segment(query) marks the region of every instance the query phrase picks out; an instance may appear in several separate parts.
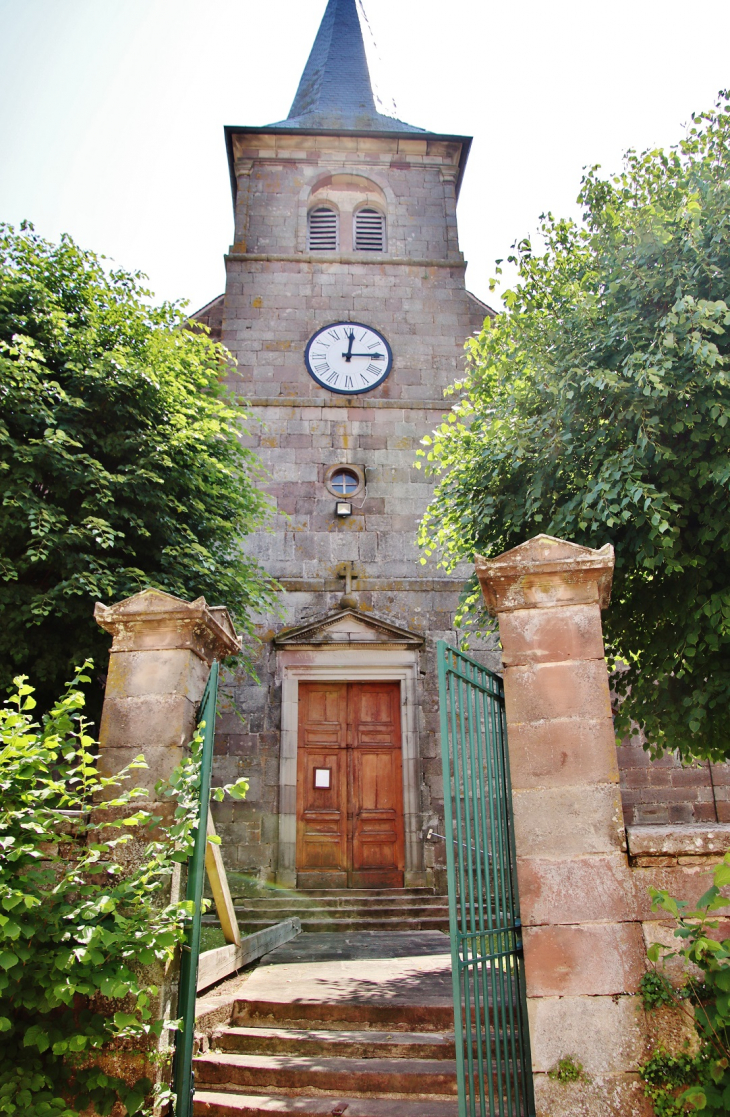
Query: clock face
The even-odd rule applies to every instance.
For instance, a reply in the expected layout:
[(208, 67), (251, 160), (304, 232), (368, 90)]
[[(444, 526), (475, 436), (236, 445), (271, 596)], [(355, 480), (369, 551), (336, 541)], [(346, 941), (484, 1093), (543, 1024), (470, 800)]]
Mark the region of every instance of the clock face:
[(389, 375), (392, 365), (392, 354), (389, 344), (379, 332), (361, 323), (349, 322), (336, 322), (317, 331), (308, 342), (304, 353), (307, 370), (314, 380), (329, 391), (349, 395), (367, 392), (381, 384)]

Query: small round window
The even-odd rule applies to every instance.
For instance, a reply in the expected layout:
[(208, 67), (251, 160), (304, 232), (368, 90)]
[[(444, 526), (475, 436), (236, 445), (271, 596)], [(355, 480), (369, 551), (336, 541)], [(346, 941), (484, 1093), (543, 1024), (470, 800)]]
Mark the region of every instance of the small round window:
[(329, 477), (329, 483), (332, 490), (339, 496), (348, 496), (354, 494), (360, 486), (360, 479), (353, 471), (346, 469), (338, 469)]
[(335, 497), (348, 499), (363, 492), (365, 485), (365, 473), (363, 467), (355, 465), (344, 465), (337, 464), (327, 467), (324, 477), (324, 482), (329, 492)]

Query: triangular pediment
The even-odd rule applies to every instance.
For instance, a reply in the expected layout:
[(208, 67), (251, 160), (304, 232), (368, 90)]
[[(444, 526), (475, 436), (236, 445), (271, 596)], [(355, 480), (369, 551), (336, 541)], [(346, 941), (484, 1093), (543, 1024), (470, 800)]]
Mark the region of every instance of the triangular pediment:
[(542, 533), (503, 553), (495, 559), (487, 560), (478, 555), (474, 558), (483, 563), (489, 562), (506, 564), (512, 562), (520, 562), (526, 564), (567, 561), (569, 562), (603, 560), (612, 555), (613, 549), (609, 543), (598, 549), (592, 549), (573, 542)]
[(563, 603), (569, 603), (566, 587), (595, 584), (594, 598), (603, 609), (609, 603), (614, 563), (614, 548), (609, 542), (599, 549), (593, 549), (545, 534), (540, 534), (492, 559), (475, 554), (475, 568), (488, 610), (494, 614), (510, 609), (532, 607), (539, 596), (544, 603), (553, 600), (560, 585)]
[(425, 640), (422, 635), (400, 627), (382, 618), (347, 607), (302, 625), (282, 630), (274, 639), (276, 647), (316, 647), (378, 645), (390, 645), (394, 647), (420, 647)]

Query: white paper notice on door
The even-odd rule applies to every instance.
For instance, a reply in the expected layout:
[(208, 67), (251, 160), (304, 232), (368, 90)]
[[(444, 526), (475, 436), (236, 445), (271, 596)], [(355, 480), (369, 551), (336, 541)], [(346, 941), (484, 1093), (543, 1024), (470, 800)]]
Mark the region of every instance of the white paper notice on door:
[(330, 789), (331, 785), (331, 769), (325, 768), (314, 768), (314, 788)]

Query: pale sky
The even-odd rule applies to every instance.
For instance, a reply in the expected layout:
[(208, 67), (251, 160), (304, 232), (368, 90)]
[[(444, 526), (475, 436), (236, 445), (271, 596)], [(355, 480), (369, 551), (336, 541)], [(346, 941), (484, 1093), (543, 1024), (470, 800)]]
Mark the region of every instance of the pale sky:
[[(233, 236), (230, 190), (223, 138), (223, 124), (264, 125), (286, 117), (325, 6), (321, 0), (0, 0), (0, 220), (16, 223), (27, 217), (42, 235), (54, 239), (66, 230), (82, 245), (112, 258), (120, 266), (145, 271), (158, 298), (186, 298), (195, 309), (223, 291), (223, 255)], [(520, 4), (478, 0), (363, 0), (382, 57), (384, 82), (395, 98), (400, 118), (434, 131), (475, 136), (459, 207), (461, 245), (468, 261), (467, 287), (486, 299), (494, 258), (506, 255), (513, 241), (534, 229), (541, 211), (573, 215), (583, 166), (599, 162), (607, 171), (619, 168), (623, 150), (676, 143), (692, 111), (711, 107), (718, 89), (730, 86), (730, 1), (704, 0), (692, 5), (671, 0), (524, 0)]]

